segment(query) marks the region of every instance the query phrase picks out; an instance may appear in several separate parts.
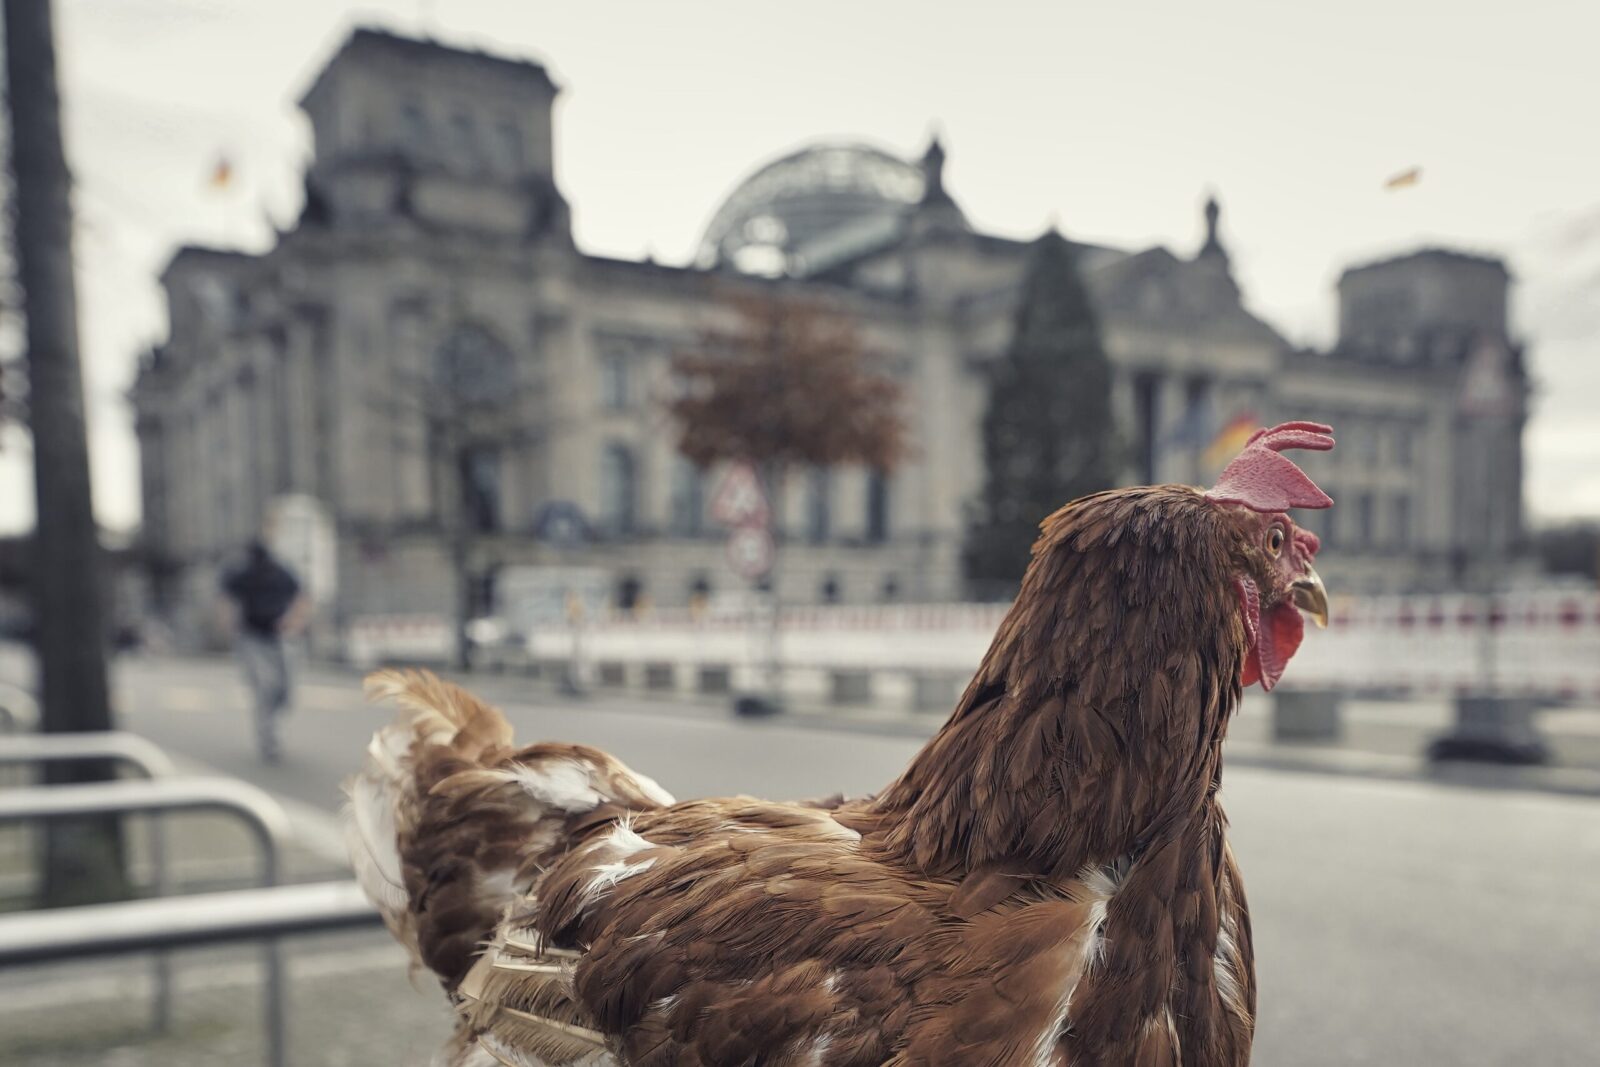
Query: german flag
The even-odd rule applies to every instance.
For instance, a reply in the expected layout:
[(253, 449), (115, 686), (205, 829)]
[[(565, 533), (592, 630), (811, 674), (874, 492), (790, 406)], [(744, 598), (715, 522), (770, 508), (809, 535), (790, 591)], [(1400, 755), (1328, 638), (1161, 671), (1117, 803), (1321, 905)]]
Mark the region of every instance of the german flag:
[(1246, 411), (1235, 416), (1224, 425), (1206, 448), (1202, 457), (1203, 465), (1210, 470), (1219, 470), (1243, 449), (1251, 436), (1260, 426), (1257, 415), (1252, 411)]

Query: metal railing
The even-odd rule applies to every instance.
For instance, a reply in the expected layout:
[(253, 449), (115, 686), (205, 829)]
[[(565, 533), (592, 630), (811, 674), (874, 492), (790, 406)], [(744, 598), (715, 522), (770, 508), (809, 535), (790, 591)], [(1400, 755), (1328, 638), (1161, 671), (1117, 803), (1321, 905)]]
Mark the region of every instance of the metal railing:
[[(147, 779), (168, 778), (176, 772), (173, 762), (163, 749), (146, 739), (128, 732), (110, 731), (35, 735), (0, 736), (0, 767), (107, 761), (130, 767)], [(159, 1033), (170, 1029), (172, 1014), (172, 965), (168, 952), (157, 951), (152, 964), (155, 987), (155, 998), (152, 1011), (153, 1025)], [(158, 817), (152, 820), (150, 830), (151, 865), (155, 873), (155, 888), (158, 896), (170, 896), (174, 888), (168, 857), (164, 822)]]
[[(269, 888), (279, 881), (282, 852), (290, 836), (288, 820), (280, 806), (265, 792), (239, 780), (215, 778), (193, 778), (37, 787), (0, 791), (0, 824), (106, 815), (147, 814), (159, 817), (176, 811), (212, 811), (236, 815), (249, 827), (261, 848), (261, 884)], [(100, 942), (101, 933), (93, 924), (110, 913), (102, 909), (139, 909), (172, 904), (174, 915), (198, 906), (195, 902), (217, 895), (204, 895), (71, 908), (47, 913), (27, 913), (3, 919), (5, 932), (0, 949), (40, 922), (48, 928), (56, 919), (81, 925), (77, 935), (86, 945)], [(284, 1067), (287, 1061), (283, 962), (279, 945), (272, 934), (265, 934), (264, 957), (266, 972), (264, 1016), (270, 1067)], [(147, 943), (152, 949), (183, 942), (153, 939)], [(107, 953), (128, 951), (119, 947)], [(87, 947), (78, 954), (96, 951)]]
[(22, 734), (0, 737), (0, 766), (35, 765), (56, 762), (85, 762), (99, 760), (119, 763), (134, 769), (147, 779), (168, 778), (175, 773), (173, 762), (159, 746), (136, 734), (118, 731), (98, 732), (39, 734)]
[(278, 947), (282, 936), (380, 925), (382, 919), (354, 880), (231, 891), (86, 906), (0, 916), (0, 966), (32, 964), (260, 939), (268, 944), (265, 1016), (267, 1063), (272, 1067), (286, 1067), (288, 1042), (283, 999), (284, 966)]
[(354, 880), (196, 894), (188, 896), (93, 905), (0, 917), (0, 967), (117, 955), (160, 948), (190, 947), (379, 925), (382, 919)]

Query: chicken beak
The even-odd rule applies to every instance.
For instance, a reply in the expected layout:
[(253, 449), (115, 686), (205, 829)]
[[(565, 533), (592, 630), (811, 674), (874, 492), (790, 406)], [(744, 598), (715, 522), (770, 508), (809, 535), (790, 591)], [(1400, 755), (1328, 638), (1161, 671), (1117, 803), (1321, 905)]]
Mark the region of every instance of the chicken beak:
[(1308, 565), (1303, 576), (1292, 583), (1290, 587), (1291, 597), (1294, 604), (1313, 619), (1319, 628), (1326, 628), (1329, 617), (1329, 610), (1326, 590), (1320, 577), (1314, 569)]

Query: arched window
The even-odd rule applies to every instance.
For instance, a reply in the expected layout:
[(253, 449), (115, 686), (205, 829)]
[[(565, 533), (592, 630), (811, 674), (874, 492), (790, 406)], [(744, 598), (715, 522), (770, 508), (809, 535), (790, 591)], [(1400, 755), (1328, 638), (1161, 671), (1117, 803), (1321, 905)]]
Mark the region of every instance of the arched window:
[(697, 537), (703, 532), (704, 498), (704, 471), (681, 454), (675, 458), (671, 502), (671, 530), (674, 535), (684, 537)]
[(509, 349), (486, 328), (475, 323), (464, 323), (452, 329), (434, 357), (434, 383), (442, 393), (440, 400), (458, 405), (485, 406), (502, 404), (509, 400), (516, 384), (514, 361)]
[(600, 518), (603, 528), (613, 536), (633, 533), (636, 523), (637, 480), (635, 460), (632, 451), (624, 444), (614, 442), (607, 445), (602, 453), (600, 487)]

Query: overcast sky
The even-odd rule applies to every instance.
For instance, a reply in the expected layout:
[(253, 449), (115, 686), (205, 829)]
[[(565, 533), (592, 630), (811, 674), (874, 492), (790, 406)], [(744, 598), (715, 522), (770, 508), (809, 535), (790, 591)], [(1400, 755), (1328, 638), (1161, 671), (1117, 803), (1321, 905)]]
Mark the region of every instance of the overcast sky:
[[(593, 252), (685, 262), (720, 198), (750, 170), (799, 144), (821, 138), (863, 139), (909, 156), (938, 128), (949, 152), (947, 184), (978, 228), (1027, 238), (1054, 220), (1070, 236), (1136, 249), (1160, 242), (1186, 254), (1199, 242), (1203, 195), (1214, 190), (1223, 204), (1223, 234), (1250, 305), (1299, 343), (1331, 338), (1334, 279), (1348, 263), (1435, 243), (1506, 256), (1517, 279), (1515, 326), (1529, 342), (1539, 392), (1529, 435), (1529, 504), (1536, 519), (1600, 513), (1600, 139), (1593, 134), (1600, 95), (1600, 4), (1529, 0), (1510, 5), (1358, 0), (1322, 5), (1174, 0), (1133, 4), (812, 0), (808, 3), (472, 0), (56, 0), (70, 158), (77, 172), (80, 293), (99, 515), (114, 527), (138, 522), (137, 462), (124, 395), (138, 352), (166, 331), (156, 272), (183, 241), (261, 249), (296, 214), (309, 130), (293, 103), (352, 26), (366, 23), (542, 60), (562, 87), (556, 122), (557, 179), (572, 205), (579, 246)], [(31, 522), (24, 443), (14, 429), (0, 447), (0, 529)], [(228, 192), (208, 190), (206, 177), (224, 155), (238, 175)], [(1420, 184), (1386, 193), (1384, 179), (1419, 165)]]

